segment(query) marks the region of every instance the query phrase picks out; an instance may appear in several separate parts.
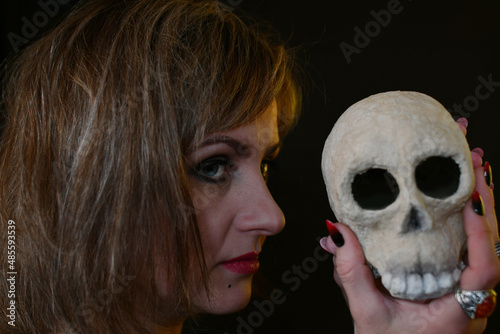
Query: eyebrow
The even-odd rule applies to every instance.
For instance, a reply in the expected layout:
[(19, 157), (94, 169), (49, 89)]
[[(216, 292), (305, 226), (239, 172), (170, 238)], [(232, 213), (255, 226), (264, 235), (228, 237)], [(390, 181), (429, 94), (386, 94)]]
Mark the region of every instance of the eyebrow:
[[(244, 155), (248, 154), (250, 147), (232, 137), (223, 135), (218, 135), (204, 141), (200, 146), (201, 147), (209, 146), (214, 144), (223, 143), (231, 147), (234, 151), (240, 155)], [(281, 147), (282, 143), (283, 142), (279, 141), (269, 147), (266, 151), (265, 156), (274, 155), (278, 152)]]

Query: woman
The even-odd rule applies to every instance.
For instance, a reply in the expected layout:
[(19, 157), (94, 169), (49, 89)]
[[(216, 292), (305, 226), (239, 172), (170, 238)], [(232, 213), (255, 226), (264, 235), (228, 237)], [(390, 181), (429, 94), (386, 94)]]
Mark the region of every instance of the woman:
[(157, 326), (180, 330), (184, 318), (199, 312), (227, 313), (242, 308), (250, 297), (251, 274), (258, 268), (257, 256), (266, 236), (278, 233), (284, 226), (283, 215), (270, 196), (265, 183), (268, 165), (278, 152), (281, 140), (297, 118), (300, 93), (293, 78), (293, 59), (282, 45), (272, 42), (271, 36), (250, 28), (217, 2), (92, 0), (81, 3), (58, 27), (26, 50), (6, 68), (5, 101), (6, 120), (1, 149), (1, 195), (2, 220), (16, 222), (16, 327), (2, 321), (3, 333), (147, 333)]
[[(78, 6), (57, 28), (23, 52), (7, 68), (4, 101), (5, 121), (0, 150), (1, 220), (15, 226), (15, 299), (9, 299), (7, 277), (2, 277), (2, 301), (15, 300), (15, 328), (6, 316), (1, 333), (179, 333), (186, 317), (205, 312), (220, 314), (237, 311), (246, 305), (250, 297), (252, 276), (258, 268), (258, 255), (266, 237), (278, 233), (284, 226), (284, 217), (265, 186), (269, 162), (277, 156), (283, 138), (296, 121), (301, 96), (294, 77), (294, 64), (290, 53), (270, 35), (243, 21), (218, 3), (183, 0), (90, 0)], [(375, 294), (373, 279), (366, 272), (359, 244), (347, 228), (338, 226), (346, 244), (338, 249), (328, 242), (326, 247), (336, 254), (336, 270), (352, 306), (359, 296), (353, 291), (349, 273), (356, 269), (363, 274), (356, 286)], [(381, 328), (405, 319), (415, 307), (426, 307), (409, 303), (401, 306), (398, 313), (385, 310), (365, 312), (362, 307), (352, 310), (360, 334), (376, 315)], [(499, 281), (499, 268), (484, 277), (471, 269), (470, 282), (483, 289)], [(460, 321), (464, 333), (471, 324), (455, 302), (449, 314), (450, 321)], [(476, 249), (483, 255), (493, 252), (490, 246)], [(374, 303), (385, 304), (384, 296), (375, 295)], [(492, 199), (484, 196), (488, 210), (492, 211)], [(7, 264), (7, 255), (1, 252), (0, 260)], [(478, 225), (485, 228), (486, 220), (481, 218)], [(2, 233), (2, 242), (7, 243), (9, 238)], [(487, 234), (481, 231), (475, 241)]]

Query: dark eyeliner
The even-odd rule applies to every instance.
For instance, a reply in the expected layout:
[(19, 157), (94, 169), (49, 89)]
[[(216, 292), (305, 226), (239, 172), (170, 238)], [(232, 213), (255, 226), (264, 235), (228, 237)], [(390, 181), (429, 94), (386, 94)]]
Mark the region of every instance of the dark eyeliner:
[[(205, 159), (196, 165), (193, 170), (193, 174), (200, 180), (209, 183), (217, 184), (225, 182), (229, 173), (229, 171), (233, 164), (231, 160), (227, 156), (219, 155)], [(223, 174), (220, 176), (213, 176), (207, 175), (206, 168), (211, 167), (223, 168)]]

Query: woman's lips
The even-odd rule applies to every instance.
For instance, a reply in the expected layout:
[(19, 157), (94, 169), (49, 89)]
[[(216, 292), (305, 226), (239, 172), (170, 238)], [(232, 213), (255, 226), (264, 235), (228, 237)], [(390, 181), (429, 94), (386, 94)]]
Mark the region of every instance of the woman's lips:
[(222, 262), (222, 266), (231, 271), (240, 274), (244, 275), (248, 275), (256, 273), (259, 267), (258, 254), (254, 252), (250, 252), (241, 256)]

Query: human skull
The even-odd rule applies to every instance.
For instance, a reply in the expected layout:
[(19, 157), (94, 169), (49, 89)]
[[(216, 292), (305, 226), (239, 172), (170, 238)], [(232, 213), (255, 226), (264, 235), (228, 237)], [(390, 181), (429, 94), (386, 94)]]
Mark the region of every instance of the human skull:
[(363, 248), (367, 261), (375, 273), (381, 276), (384, 287), (395, 297), (413, 300), (436, 298), (454, 290), (458, 284), (463, 264), (461, 260), (466, 247), (466, 239), (461, 212), (465, 203), (471, 196), (474, 186), (474, 174), (468, 145), (465, 137), (448, 112), (439, 102), (422, 93), (397, 91), (373, 95), (352, 105), (338, 120), (325, 143), (322, 158), (322, 169), (330, 204), (337, 219), (349, 226), (357, 236)]

